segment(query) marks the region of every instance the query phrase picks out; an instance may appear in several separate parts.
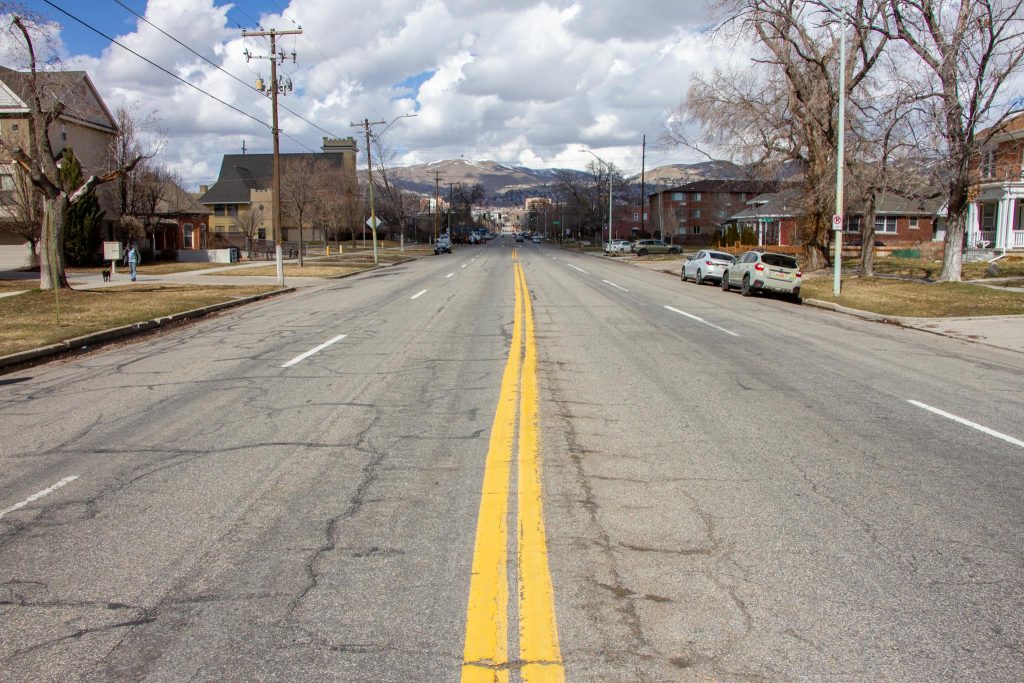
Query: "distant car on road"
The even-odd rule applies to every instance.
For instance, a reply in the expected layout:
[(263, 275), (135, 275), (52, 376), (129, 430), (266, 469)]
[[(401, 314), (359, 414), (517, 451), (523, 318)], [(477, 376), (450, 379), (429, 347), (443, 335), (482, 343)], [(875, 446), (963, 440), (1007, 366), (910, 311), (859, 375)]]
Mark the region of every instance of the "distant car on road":
[(724, 272), (721, 279), (721, 287), (723, 291), (729, 291), (731, 287), (739, 287), (743, 296), (750, 296), (756, 291), (767, 291), (781, 293), (799, 302), (802, 274), (796, 259), (789, 255), (757, 251), (748, 251), (737, 259), (736, 263), (730, 266)]
[(440, 235), (434, 243), (434, 254), (437, 255), (441, 253), (452, 253), (451, 241), (448, 235)]
[(684, 262), (681, 271), (681, 279), (685, 281), (691, 278), (696, 284), (700, 285), (710, 280), (720, 283), (724, 270), (736, 262), (736, 258), (727, 253), (708, 250), (701, 250)]
[(538, 235), (534, 235), (532, 238), (532, 243), (536, 244), (540, 244), (542, 242), (542, 238)]
[(525, 242), (524, 237), (520, 234), (516, 234), (515, 238), (515, 242), (520, 243)]
[(653, 239), (645, 239), (636, 241), (632, 244), (631, 251), (641, 256), (653, 253), (668, 253), (677, 254), (681, 252), (680, 247), (669, 244), (661, 240)]

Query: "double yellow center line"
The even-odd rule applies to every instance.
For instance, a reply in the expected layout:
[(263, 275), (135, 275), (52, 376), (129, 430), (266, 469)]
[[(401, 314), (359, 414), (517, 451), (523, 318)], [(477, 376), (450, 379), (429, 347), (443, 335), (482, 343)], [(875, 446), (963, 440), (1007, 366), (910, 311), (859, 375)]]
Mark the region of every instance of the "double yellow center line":
[[(552, 583), (549, 570), (543, 513), (537, 421), (539, 407), (533, 313), (529, 292), (517, 252), (513, 251), (515, 286), (515, 308), (511, 349), (503, 378), (486, 461), (474, 550), (461, 681), (465, 683), (508, 683), (511, 669), (518, 669), (523, 682), (564, 682), (564, 669), (559, 646)], [(518, 444), (516, 500), (517, 540), (515, 548), (517, 585), (519, 648), (514, 660), (509, 656), (509, 547), (508, 528), (512, 467), (516, 452)]]

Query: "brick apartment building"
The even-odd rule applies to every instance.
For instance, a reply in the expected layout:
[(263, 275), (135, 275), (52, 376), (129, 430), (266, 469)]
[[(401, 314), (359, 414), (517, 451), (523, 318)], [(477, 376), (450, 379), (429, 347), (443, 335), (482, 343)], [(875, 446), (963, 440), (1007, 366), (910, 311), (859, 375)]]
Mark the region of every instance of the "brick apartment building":
[(746, 208), (749, 200), (756, 196), (778, 190), (780, 183), (752, 180), (700, 180), (647, 195), (646, 200), (648, 216), (646, 227), (648, 232), (665, 236), (665, 240), (685, 244), (705, 244), (709, 242), (719, 227), (732, 216)]

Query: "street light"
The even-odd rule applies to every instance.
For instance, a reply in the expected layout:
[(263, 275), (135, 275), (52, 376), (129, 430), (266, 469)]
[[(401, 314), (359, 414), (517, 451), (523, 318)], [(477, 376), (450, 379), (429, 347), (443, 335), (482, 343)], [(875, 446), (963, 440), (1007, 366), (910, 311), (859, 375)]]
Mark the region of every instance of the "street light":
[(833, 219), (834, 243), (834, 263), (833, 296), (839, 298), (841, 291), (842, 233), (844, 218), (844, 188), (843, 177), (845, 161), (845, 109), (846, 57), (846, 27), (849, 19), (848, 0), (843, 0), (842, 6), (838, 9), (826, 1), (822, 3), (827, 10), (840, 19), (840, 51), (838, 113), (838, 134), (836, 180), (836, 207)]
[(608, 243), (610, 248), (612, 240), (612, 227), (613, 223), (612, 218), (612, 175), (612, 165), (601, 158), (589, 149), (586, 149), (586, 151), (593, 156), (600, 162), (608, 167), (609, 177), (609, 202), (608, 225)]

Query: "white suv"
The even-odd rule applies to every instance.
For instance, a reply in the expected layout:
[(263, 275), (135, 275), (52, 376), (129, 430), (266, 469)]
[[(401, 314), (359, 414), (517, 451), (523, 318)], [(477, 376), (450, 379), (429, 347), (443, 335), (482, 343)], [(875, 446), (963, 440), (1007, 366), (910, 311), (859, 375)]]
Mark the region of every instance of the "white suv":
[(452, 253), (451, 242), (449, 236), (445, 234), (441, 234), (434, 243), (434, 254), (437, 255), (443, 252), (446, 253)]

